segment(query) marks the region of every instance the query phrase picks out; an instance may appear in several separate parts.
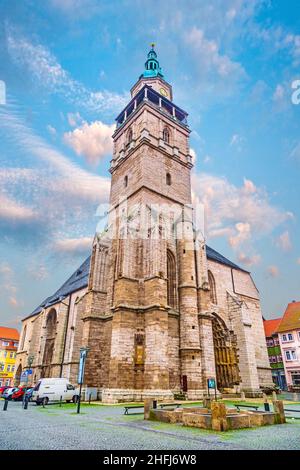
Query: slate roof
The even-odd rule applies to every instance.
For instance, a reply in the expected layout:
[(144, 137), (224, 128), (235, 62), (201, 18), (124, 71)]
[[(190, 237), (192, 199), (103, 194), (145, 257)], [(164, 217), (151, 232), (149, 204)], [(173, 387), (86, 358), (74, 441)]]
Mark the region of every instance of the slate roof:
[(87, 286), (88, 282), (89, 271), (90, 263), (90, 255), (75, 272), (71, 276), (53, 295), (45, 299), (27, 318), (35, 315), (39, 313), (44, 309), (62, 300), (72, 293)]
[(263, 321), (264, 326), (265, 336), (266, 338), (271, 337), (272, 337), (273, 334), (276, 334), (277, 330), (278, 327), (282, 319), (282, 317), (274, 319), (266, 320)]
[(291, 330), (300, 329), (300, 302), (292, 302), (288, 304), (288, 305), (277, 330), (277, 332), (283, 332)]
[[(86, 287), (88, 285), (88, 281), (90, 262), (90, 255), (83, 263), (71, 276), (53, 295), (47, 298), (29, 315), (25, 319), (29, 318), (40, 313), (43, 309), (55, 304), (61, 301), (73, 292)], [(219, 253), (208, 246), (206, 246), (207, 259), (209, 259), (238, 270), (245, 271), (235, 264), (230, 261)]]
[(207, 258), (213, 261), (215, 261), (224, 265), (226, 265), (232, 268), (248, 273), (250, 272), (243, 269), (229, 260), (219, 253), (207, 245), (206, 244), (206, 248)]

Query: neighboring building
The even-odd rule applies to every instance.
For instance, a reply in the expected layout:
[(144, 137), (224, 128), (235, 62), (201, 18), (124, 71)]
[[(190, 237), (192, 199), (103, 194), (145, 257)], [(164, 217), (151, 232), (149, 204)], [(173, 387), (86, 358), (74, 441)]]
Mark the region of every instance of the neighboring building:
[(282, 390), (286, 390), (287, 385), (286, 382), (285, 374), (282, 355), (278, 335), (276, 331), (282, 319), (280, 316), (280, 318), (268, 320), (264, 320), (264, 327), (269, 358), (270, 365), (272, 370), (272, 377), (274, 384), (278, 386)]
[(175, 392), (183, 391), (190, 399), (202, 398), (207, 389), (207, 378), (215, 377), (220, 391), (241, 389), (253, 396), (260, 394), (260, 386), (272, 385), (271, 369), (268, 360), (258, 291), (249, 273), (207, 246), (195, 230), (191, 206), (191, 178), (192, 160), (189, 149), (189, 128), (187, 122), (187, 113), (174, 104), (171, 86), (164, 79), (153, 47), (148, 55), (144, 72), (131, 90), (131, 100), (117, 118), (117, 126), (113, 135), (114, 147), (110, 170), (112, 176), (108, 228), (101, 234), (96, 234), (91, 255), (60, 289), (23, 320), (22, 337), (18, 353), (18, 378), (27, 366), (27, 357), (33, 357), (33, 380), (48, 376), (63, 376), (76, 383), (77, 378), (80, 346), (90, 347), (85, 369), (85, 385), (98, 388), (105, 402), (143, 399), (148, 396), (170, 399)]
[(292, 391), (296, 391), (300, 390), (300, 302), (295, 302), (295, 301), (288, 304), (287, 308), (277, 329), (283, 358), (285, 373), (288, 389)]
[(0, 386), (14, 386), (14, 380), (13, 380), (15, 372), (16, 357), (16, 353), (18, 348), (19, 338), (19, 332), (15, 329), (0, 326)]

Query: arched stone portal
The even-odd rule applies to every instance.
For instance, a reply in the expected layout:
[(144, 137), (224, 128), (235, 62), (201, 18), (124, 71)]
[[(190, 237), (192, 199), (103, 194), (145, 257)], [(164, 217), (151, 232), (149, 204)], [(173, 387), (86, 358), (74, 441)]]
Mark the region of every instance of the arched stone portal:
[(46, 337), (44, 353), (43, 358), (43, 367), (41, 373), (41, 378), (47, 377), (51, 377), (51, 365), (53, 356), (55, 340), (56, 333), (57, 317), (56, 309), (52, 309), (48, 314), (46, 322)]
[(213, 332), (214, 351), (215, 357), (217, 388), (222, 391), (225, 388), (232, 388), (240, 383), (240, 378), (238, 366), (237, 346), (235, 334), (227, 328), (224, 322), (218, 315), (215, 314), (212, 322)]

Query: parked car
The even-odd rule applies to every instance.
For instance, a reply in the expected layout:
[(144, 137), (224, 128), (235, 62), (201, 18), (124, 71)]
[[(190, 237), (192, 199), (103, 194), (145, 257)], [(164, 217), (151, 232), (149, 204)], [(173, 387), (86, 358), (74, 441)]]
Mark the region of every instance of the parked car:
[(1, 386), (0, 389), (0, 396), (2, 396), (5, 390), (9, 388), (8, 386)]
[(22, 401), (24, 396), (24, 394), (26, 391), (27, 387), (21, 386), (12, 394), (12, 400), (17, 401)]
[(8, 387), (4, 392), (2, 396), (4, 399), (11, 400), (12, 398), (13, 393), (19, 389), (16, 387)]
[(37, 405), (43, 404), (47, 404), (51, 401), (58, 401), (61, 399), (64, 401), (71, 402), (72, 400), (75, 404), (79, 398), (79, 389), (70, 384), (68, 380), (64, 378), (45, 378), (39, 380), (37, 384), (34, 388), (32, 395), (32, 401), (35, 401)]

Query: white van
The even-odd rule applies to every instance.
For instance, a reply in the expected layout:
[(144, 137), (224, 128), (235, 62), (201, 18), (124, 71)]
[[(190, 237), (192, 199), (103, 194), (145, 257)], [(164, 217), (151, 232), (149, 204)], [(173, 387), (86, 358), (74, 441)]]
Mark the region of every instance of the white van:
[(60, 401), (60, 399), (69, 402), (73, 401), (75, 404), (78, 400), (79, 396), (79, 388), (75, 388), (67, 379), (63, 378), (44, 378), (40, 379), (34, 388), (32, 396), (32, 401), (35, 401), (38, 406), (42, 403), (47, 404), (51, 401)]

